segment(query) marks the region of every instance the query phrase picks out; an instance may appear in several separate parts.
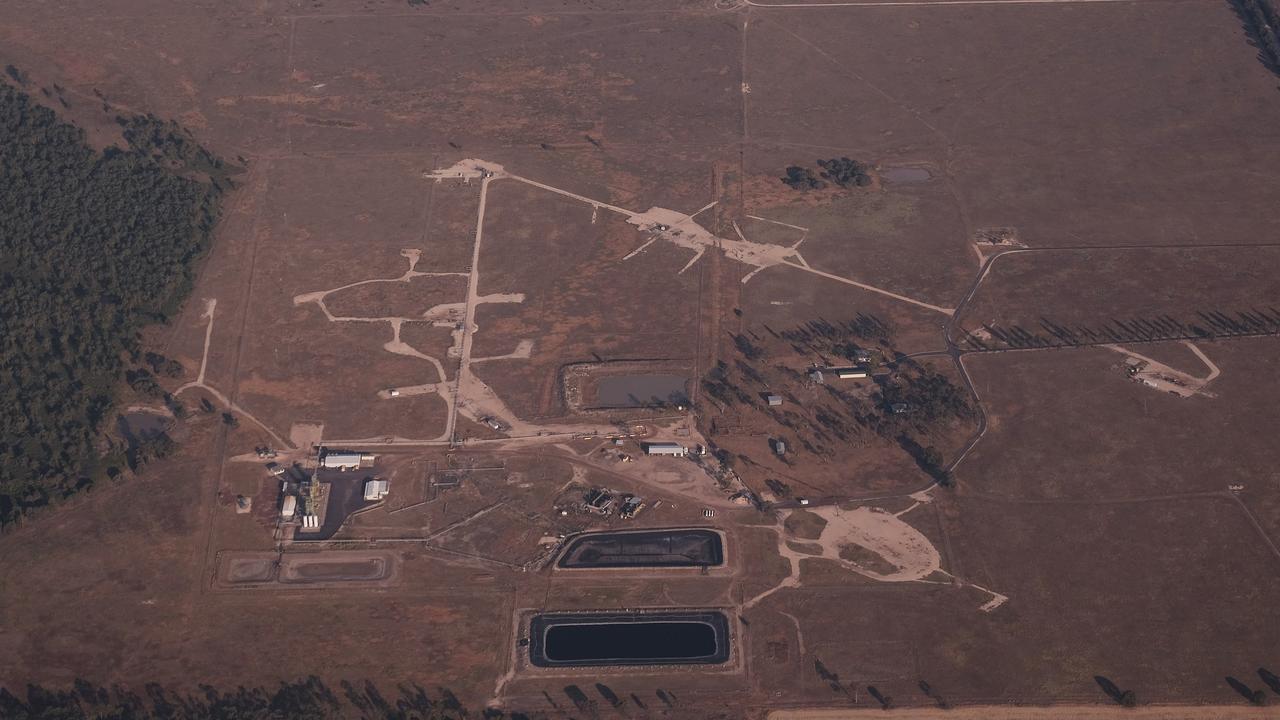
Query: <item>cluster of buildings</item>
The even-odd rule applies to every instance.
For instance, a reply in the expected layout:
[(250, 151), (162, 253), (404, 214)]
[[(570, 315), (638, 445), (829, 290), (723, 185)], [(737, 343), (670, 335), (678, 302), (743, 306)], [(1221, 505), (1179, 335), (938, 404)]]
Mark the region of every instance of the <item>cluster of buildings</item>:
[(616, 506), (619, 517), (626, 519), (632, 519), (646, 506), (642, 498), (629, 493), (623, 494), (620, 503), (615, 502), (615, 498), (612, 492), (607, 488), (596, 488), (587, 493), (584, 499), (584, 506), (585, 510), (594, 514), (608, 516)]
[(814, 368), (810, 370), (808, 376), (811, 381), (818, 384), (824, 384), (827, 376), (829, 375), (841, 380), (848, 379), (865, 379), (870, 377), (870, 370), (864, 367), (832, 367), (830, 368)]
[[(321, 447), (319, 451), (315, 471), (308, 471), (295, 463), (286, 469), (275, 462), (265, 464), (270, 474), (281, 479), (280, 518), (283, 522), (292, 523), (296, 519), (302, 532), (318, 532), (321, 527), (324, 507), (327, 503), (327, 493), (323, 491), (316, 474), (322, 470), (334, 470), (344, 472), (373, 467), (376, 459), (375, 454), (331, 449)], [(366, 501), (380, 501), (389, 494), (389, 481), (373, 476), (363, 482), (363, 496)]]

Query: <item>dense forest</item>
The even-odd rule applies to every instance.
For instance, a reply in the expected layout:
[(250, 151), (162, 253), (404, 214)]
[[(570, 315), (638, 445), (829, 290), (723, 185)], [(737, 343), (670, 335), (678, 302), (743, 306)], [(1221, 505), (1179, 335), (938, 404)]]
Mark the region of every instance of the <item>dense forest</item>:
[(1259, 60), (1274, 73), (1280, 76), (1280, 39), (1277, 35), (1280, 30), (1280, 11), (1275, 0), (1228, 0), (1241, 20), (1251, 45), (1257, 48)]
[[(193, 284), (195, 262), (207, 248), (222, 192), (230, 187), (229, 168), (202, 148), (178, 126), (150, 116), (117, 118), (124, 142), (98, 152), (87, 144), (84, 132), (37, 102), (21, 88), (0, 81), (0, 297), (0, 408), (0, 528), (30, 509), (64, 497), (108, 474), (111, 459), (102, 457), (99, 439), (111, 413), (126, 361), (139, 355), (138, 332), (145, 325), (163, 322), (175, 311)], [(7, 73), (15, 83), (27, 82), (20, 73)]]
[(869, 164), (845, 157), (822, 159), (816, 161), (821, 170), (816, 176), (812, 169), (801, 166), (788, 166), (785, 171), (786, 175), (780, 178), (783, 183), (796, 190), (825, 189), (830, 181), (841, 188), (866, 187), (872, 183), (871, 168)]

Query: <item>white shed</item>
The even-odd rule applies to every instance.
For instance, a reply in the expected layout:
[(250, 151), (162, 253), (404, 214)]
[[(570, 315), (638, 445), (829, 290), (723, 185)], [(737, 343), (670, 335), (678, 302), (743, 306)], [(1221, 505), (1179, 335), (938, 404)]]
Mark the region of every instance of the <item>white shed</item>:
[(644, 443), (644, 450), (647, 455), (663, 455), (684, 457), (687, 453), (687, 448), (677, 443), (669, 442)]
[(378, 479), (366, 481), (364, 489), (364, 499), (367, 501), (373, 501), (380, 500), (386, 496), (389, 492), (389, 481)]
[(354, 469), (360, 467), (362, 457), (360, 453), (339, 452), (325, 453), (321, 461), (321, 466), (325, 468), (336, 469)]

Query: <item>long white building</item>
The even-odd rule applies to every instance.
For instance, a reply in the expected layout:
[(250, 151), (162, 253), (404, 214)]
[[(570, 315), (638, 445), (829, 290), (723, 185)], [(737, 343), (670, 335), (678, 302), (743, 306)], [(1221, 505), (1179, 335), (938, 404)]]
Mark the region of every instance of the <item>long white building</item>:
[(320, 467), (331, 469), (355, 469), (372, 464), (374, 460), (374, 455), (365, 453), (347, 452), (325, 452), (320, 461)]
[(662, 455), (684, 457), (688, 452), (687, 448), (677, 443), (671, 442), (654, 442), (650, 443), (644, 443), (643, 448), (646, 455)]

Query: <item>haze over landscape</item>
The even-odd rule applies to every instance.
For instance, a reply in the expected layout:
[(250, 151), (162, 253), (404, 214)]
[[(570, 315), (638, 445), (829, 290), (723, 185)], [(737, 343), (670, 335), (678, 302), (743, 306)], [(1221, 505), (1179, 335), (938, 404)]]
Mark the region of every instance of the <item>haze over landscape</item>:
[(836, 720), (863, 718), (1263, 718), (1280, 702), (1280, 458), (1270, 437), (1280, 425), (1280, 40), (1276, 0), (192, 0), (9, 0), (0, 23), (0, 398), (0, 719), (589, 718)]

